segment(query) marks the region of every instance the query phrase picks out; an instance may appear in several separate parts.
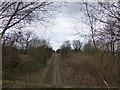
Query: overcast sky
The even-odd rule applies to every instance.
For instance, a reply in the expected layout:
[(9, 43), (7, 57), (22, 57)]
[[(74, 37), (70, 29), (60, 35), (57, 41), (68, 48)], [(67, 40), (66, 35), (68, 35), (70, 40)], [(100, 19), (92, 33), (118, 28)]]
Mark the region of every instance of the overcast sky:
[(84, 43), (88, 40), (82, 37), (79, 36), (81, 35), (76, 35), (77, 31), (75, 30), (79, 30), (80, 34), (84, 34), (85, 33), (89, 34), (88, 27), (83, 23), (77, 20), (76, 18), (81, 18), (83, 15), (80, 10), (80, 5), (79, 5), (77, 1), (77, 3), (73, 2), (70, 2), (65, 5), (67, 6), (62, 6), (59, 10), (63, 12), (59, 12), (55, 13), (56, 18), (52, 20), (52, 24), (51, 24), (47, 27), (43, 27), (43, 26), (39, 24), (38, 25), (37, 24), (35, 28), (31, 28), (31, 30), (33, 30), (36, 35), (41, 38), (47, 39), (51, 42), (50, 43), (54, 50), (57, 50), (61, 45), (64, 41), (69, 40), (72, 42), (74, 40), (82, 40), (80, 41)]

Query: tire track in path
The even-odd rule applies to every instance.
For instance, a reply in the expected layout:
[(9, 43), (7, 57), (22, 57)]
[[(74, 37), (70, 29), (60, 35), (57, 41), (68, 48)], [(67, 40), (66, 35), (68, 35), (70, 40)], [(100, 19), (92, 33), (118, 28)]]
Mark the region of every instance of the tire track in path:
[(61, 65), (60, 61), (59, 56), (58, 54), (54, 54), (49, 65), (47, 70), (46, 73), (44, 80), (44, 84), (49, 84), (56, 88), (58, 88), (62, 86), (62, 81), (60, 69), (60, 63)]

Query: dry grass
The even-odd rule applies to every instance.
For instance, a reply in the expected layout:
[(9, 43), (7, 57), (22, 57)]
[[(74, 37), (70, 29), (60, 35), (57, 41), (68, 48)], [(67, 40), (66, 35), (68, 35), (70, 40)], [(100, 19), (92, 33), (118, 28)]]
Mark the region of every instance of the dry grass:
[[(113, 70), (101, 69), (100, 64), (98, 61), (100, 60), (96, 60), (96, 56), (84, 55), (79, 54), (81, 53), (77, 53), (73, 55), (70, 58), (62, 59), (64, 63), (65, 64), (68, 71), (67, 81), (69, 81), (66, 83), (72, 84), (84, 86), (108, 86), (105, 83), (106, 81), (108, 85), (112, 86), (116, 86), (116, 80), (110, 77), (115, 77), (115, 74), (117, 74), (116, 66), (114, 65), (112, 69)], [(105, 82), (104, 81), (105, 79)]]
[(21, 60), (26, 62), (29, 61), (33, 61), (33, 59), (28, 55), (24, 54), (20, 54), (19, 57)]

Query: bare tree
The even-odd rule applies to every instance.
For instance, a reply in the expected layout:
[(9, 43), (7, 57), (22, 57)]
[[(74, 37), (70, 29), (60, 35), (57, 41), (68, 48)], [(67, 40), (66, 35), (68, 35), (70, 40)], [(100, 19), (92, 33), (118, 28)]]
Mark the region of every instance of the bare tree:
[(13, 28), (11, 29), (15, 28), (19, 29), (28, 24), (29, 23), (31, 23), (33, 21), (39, 21), (41, 23), (44, 21), (48, 21), (50, 20), (45, 20), (46, 18), (48, 19), (48, 17), (52, 17), (52, 14), (50, 14), (50, 11), (55, 10), (53, 7), (53, 2), (0, 2), (0, 21), (1, 19), (0, 25), (0, 29), (1, 37), (3, 37), (3, 36), (7, 30)]
[(41, 47), (41, 46), (45, 48), (50, 46), (50, 45), (49, 41), (44, 39), (40, 39), (40, 38), (36, 36), (32, 38), (29, 42), (28, 48), (29, 47)]
[[(100, 48), (102, 52), (97, 52), (102, 54), (101, 55), (100, 59), (99, 57), (97, 58), (102, 60), (101, 61), (103, 64), (104, 56), (109, 54), (111, 57), (111, 58), (108, 62), (105, 67), (109, 68), (109, 72), (112, 72), (110, 71), (112, 68), (113, 64), (115, 65), (113, 61), (117, 60), (116, 59), (116, 56), (115, 56), (118, 45), (119, 45), (118, 42), (120, 42), (120, 10), (119, 5), (120, 7), (120, 2), (99, 2), (97, 3), (82, 3), (83, 7), (83, 9), (82, 9), (84, 13), (87, 18), (84, 20), (86, 21), (82, 20), (81, 21), (85, 22), (85, 24), (89, 26), (91, 31), (91, 35), (93, 43), (96, 49), (97, 50), (98, 50), (98, 46)], [(102, 64), (100, 64), (101, 66), (100, 70), (97, 70), (102, 73), (100, 76), (102, 77), (102, 81), (103, 81), (105, 85), (109, 87), (109, 83), (108, 81), (110, 80), (105, 80), (105, 78), (103, 74), (106, 72), (104, 72), (105, 68), (104, 69)], [(100, 45), (96, 45), (98, 41), (102, 43), (100, 47), (99, 46)], [(117, 75), (116, 76), (117, 78)]]
[(32, 39), (33, 37), (34, 39), (35, 34), (34, 36), (33, 32), (29, 31), (14, 31), (10, 33), (6, 33), (2, 39), (2, 44), (3, 48), (5, 46), (10, 46), (15, 47), (21, 49), (27, 49)]
[[(90, 16), (92, 18), (101, 24), (105, 26), (103, 27), (99, 27), (101, 28), (99, 31), (98, 27), (96, 30), (95, 28), (96, 32), (96, 35), (99, 39), (104, 40), (107, 40), (107, 44), (108, 43), (111, 43), (116, 42), (120, 40), (120, 28), (119, 30), (120, 24), (119, 25), (120, 19), (120, 17), (119, 19), (120, 15), (119, 10), (120, 8), (118, 7), (120, 3), (97, 3), (98, 6), (95, 6), (95, 7), (91, 5), (89, 5), (89, 8), (93, 8), (92, 9), (95, 13), (94, 15), (91, 11)], [(106, 42), (106, 41), (103, 41), (105, 42)], [(114, 53), (114, 50), (113, 51)]]
[[(119, 30), (120, 24), (119, 25), (120, 19), (120, 15), (119, 11), (120, 11), (119, 5), (120, 7), (120, 2), (100, 2), (96, 3), (83, 3), (79, 5), (83, 5), (82, 10), (85, 15), (86, 17), (87, 15), (87, 18), (83, 20), (83, 19), (79, 21), (85, 22), (84, 23), (90, 27), (92, 40), (95, 47), (97, 50), (96, 41), (97, 40), (99, 40), (105, 43), (103, 44), (106, 45), (114, 42), (116, 46), (116, 44), (119, 40), (120, 42), (120, 28)], [(111, 43), (111, 38), (114, 38), (112, 42)]]
[(91, 29), (92, 34), (92, 38), (95, 49), (97, 50), (97, 49), (94, 36), (94, 30), (95, 32), (94, 27), (94, 19), (90, 16), (90, 12), (92, 11), (89, 11), (88, 6), (87, 2), (86, 4), (85, 2), (85, 10), (88, 17), (88, 21)]
[(26, 37), (24, 39), (26, 44), (25, 49), (27, 49), (32, 39), (32, 37), (33, 39), (35, 35), (34, 35), (32, 31), (28, 31), (26, 32), (24, 37)]

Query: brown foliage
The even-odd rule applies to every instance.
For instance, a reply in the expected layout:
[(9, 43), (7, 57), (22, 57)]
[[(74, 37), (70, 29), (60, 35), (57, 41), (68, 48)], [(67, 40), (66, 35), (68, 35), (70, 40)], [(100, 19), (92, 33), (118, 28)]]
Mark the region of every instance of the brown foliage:
[[(117, 72), (116, 67), (115, 65), (117, 64), (113, 64), (113, 67), (110, 71), (110, 67), (109, 70), (104, 68), (103, 70), (103, 66), (100, 66), (100, 64), (95, 56), (86, 55), (82, 55), (79, 53), (77, 53), (73, 55), (69, 58), (65, 59), (63, 59), (64, 64), (65, 64), (68, 71), (68, 78), (67, 76), (68, 81), (67, 83), (76, 85), (87, 86), (87, 87), (90, 86), (90, 87), (97, 86), (108, 86), (104, 83), (107, 82), (108, 85), (111, 86), (117, 86), (117, 81), (116, 83), (117, 76), (116, 78)], [(107, 56), (106, 59), (107, 61), (107, 57), (109, 59)]]
[(21, 60), (26, 62), (29, 61), (33, 61), (33, 59), (28, 55), (24, 54), (20, 54), (19, 56)]

